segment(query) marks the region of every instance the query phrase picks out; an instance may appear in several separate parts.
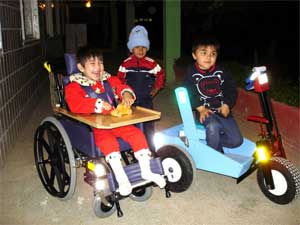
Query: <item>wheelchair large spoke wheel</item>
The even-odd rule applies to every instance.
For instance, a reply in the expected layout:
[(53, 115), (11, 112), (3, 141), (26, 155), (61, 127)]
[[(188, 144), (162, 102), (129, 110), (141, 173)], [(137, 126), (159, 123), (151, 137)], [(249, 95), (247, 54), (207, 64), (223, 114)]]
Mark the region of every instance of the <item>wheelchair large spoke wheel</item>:
[(60, 122), (56, 118), (52, 117), (48, 117), (42, 121), (35, 134), (34, 141), (34, 148), (35, 164), (41, 181), (43, 185), (49, 194), (62, 200), (67, 200), (71, 198), (75, 190), (76, 180), (76, 169), (74, 155), (71, 144), (69, 138)]

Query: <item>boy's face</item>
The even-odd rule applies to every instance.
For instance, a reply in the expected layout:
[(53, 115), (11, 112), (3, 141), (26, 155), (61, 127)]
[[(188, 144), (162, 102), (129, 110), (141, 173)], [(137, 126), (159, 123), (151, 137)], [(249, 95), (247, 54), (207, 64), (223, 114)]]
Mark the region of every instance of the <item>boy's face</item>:
[(104, 65), (102, 60), (101, 60), (97, 57), (90, 57), (85, 63), (84, 65), (83, 65), (79, 63), (77, 65), (78, 69), (87, 77), (95, 81), (99, 81), (102, 74), (103, 74), (104, 70)]
[(197, 63), (200, 68), (204, 70), (208, 70), (209, 69), (216, 63), (217, 55), (217, 51), (216, 47), (210, 45), (208, 46), (202, 46), (202, 45), (198, 47), (196, 51), (192, 53), (192, 55), (194, 59)]
[(143, 46), (137, 46), (132, 49), (132, 53), (139, 59), (140, 59), (146, 56), (147, 50), (147, 48)]

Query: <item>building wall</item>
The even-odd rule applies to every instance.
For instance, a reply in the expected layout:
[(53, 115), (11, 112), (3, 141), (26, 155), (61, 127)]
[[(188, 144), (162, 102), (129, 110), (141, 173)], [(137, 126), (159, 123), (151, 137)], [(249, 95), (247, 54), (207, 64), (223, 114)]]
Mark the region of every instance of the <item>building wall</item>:
[[(297, 153), (298, 156), (300, 152), (300, 143), (299, 139), (300, 135), (300, 107), (294, 107), (272, 100), (272, 105), (278, 126), (280, 134), (281, 135), (285, 150)], [(246, 118), (251, 115), (262, 116), (262, 111), (259, 104), (259, 97), (257, 93), (249, 92), (244, 91), (246, 90), (239, 89), (238, 99), (236, 104), (234, 108), (235, 116), (238, 116), (244, 119), (246, 125), (250, 127), (255, 126), (257, 130), (257, 135), (259, 132), (259, 124), (248, 121), (246, 121)]]
[(42, 70), (42, 61), (43, 55), (42, 44), (41, 40), (24, 43), (22, 39), (21, 24), (20, 4), (19, 0), (10, 0), (8, 1), (0, 0), (0, 17), (2, 34), (3, 50), (0, 54), (0, 167), (4, 166), (8, 153), (11, 149), (21, 130), (25, 126), (26, 122), (30, 116), (31, 112), (35, 107), (38, 102), (43, 89), (46, 84), (45, 76), (41, 76)]

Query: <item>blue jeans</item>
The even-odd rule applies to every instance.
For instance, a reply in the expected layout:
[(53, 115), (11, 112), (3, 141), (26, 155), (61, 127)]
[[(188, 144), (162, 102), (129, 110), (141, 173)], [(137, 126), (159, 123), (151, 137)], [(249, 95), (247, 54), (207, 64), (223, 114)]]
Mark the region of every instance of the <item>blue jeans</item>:
[(207, 145), (213, 148), (222, 153), (223, 153), (223, 147), (233, 148), (241, 145), (243, 141), (243, 137), (242, 137), (239, 129), (233, 117), (229, 116), (226, 118), (223, 117), (214, 113), (204, 120), (203, 124), (206, 129), (206, 137)]

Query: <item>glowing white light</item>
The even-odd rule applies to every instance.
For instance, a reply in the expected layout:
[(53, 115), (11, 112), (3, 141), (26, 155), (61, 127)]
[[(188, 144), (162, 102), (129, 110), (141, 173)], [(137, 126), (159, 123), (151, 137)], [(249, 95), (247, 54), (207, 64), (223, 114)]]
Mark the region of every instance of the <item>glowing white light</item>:
[(256, 79), (260, 74), (258, 71), (255, 71), (255, 73), (254, 71), (250, 77), (250, 81), (251, 79), (252, 81)]
[(102, 180), (96, 180), (95, 185), (96, 190), (100, 191), (103, 190), (104, 190), (105, 186), (105, 182)]
[(155, 146), (156, 149), (159, 149), (162, 145), (163, 147), (164, 141), (164, 139), (162, 134), (160, 133), (155, 133), (153, 137), (153, 142)]
[(268, 83), (268, 78), (266, 73), (261, 74), (258, 78), (259, 84), (261, 85), (267, 83)]
[(96, 176), (99, 177), (106, 175), (106, 170), (104, 166), (105, 165), (100, 164), (96, 164), (94, 170)]
[(266, 67), (265, 66), (262, 66), (258, 67), (254, 67), (252, 71), (255, 72), (255, 71), (261, 73), (265, 72), (266, 71)]
[(85, 4), (85, 7), (90, 8), (91, 6), (91, 1), (87, 1)]
[(178, 98), (177, 99), (180, 104), (185, 104), (187, 102), (187, 98), (186, 93), (185, 91), (179, 91), (177, 96)]

